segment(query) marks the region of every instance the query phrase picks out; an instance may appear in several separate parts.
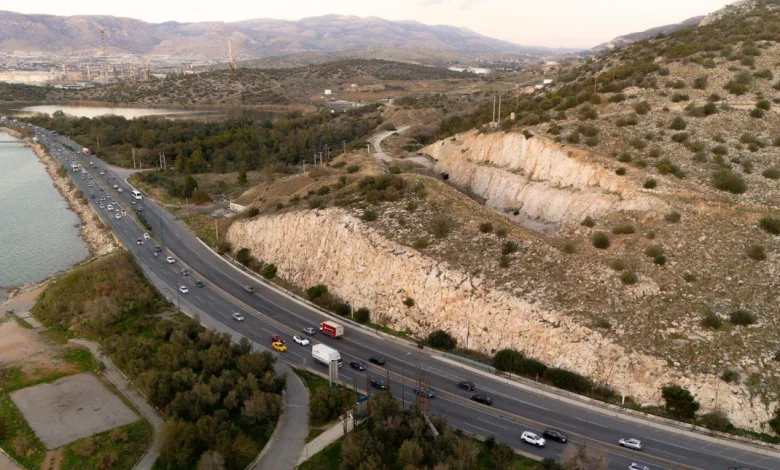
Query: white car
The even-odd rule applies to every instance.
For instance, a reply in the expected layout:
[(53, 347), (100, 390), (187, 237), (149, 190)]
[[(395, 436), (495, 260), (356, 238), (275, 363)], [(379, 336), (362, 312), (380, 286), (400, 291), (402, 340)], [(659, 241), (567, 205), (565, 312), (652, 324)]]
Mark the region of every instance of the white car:
[(185, 286), (181, 286), (180, 285), (179, 290), (182, 294), (187, 294), (189, 291), (187, 287)]
[(118, 192), (121, 193), (123, 192), (122, 188), (118, 188)]
[(118, 187), (118, 184), (114, 184), (113, 187), (115, 189), (119, 188)]
[(634, 438), (621, 438), (619, 441), (619, 445), (634, 450), (641, 451), (642, 449), (641, 440)]
[(650, 470), (650, 468), (646, 466), (636, 463), (631, 463), (628, 468), (628, 470)]
[(310, 342), (308, 339), (298, 336), (293, 336), (293, 338), (294, 342), (302, 346), (306, 346), (310, 344)]
[(545, 439), (539, 436), (532, 432), (526, 431), (521, 434), (521, 440), (527, 443), (540, 447), (544, 447), (546, 443)]
[(150, 235), (149, 234), (145, 232), (143, 235), (143, 238), (146, 239), (150, 239)]
[(113, 211), (113, 205), (109, 204), (107, 207), (108, 212), (109, 211)]
[(122, 217), (120, 213), (118, 211), (115, 215), (115, 219), (121, 219)]
[(240, 313), (236, 312), (232, 314), (232, 317), (237, 321), (244, 321), (244, 318)]
[(175, 263), (175, 259), (171, 256), (167, 256), (166, 259), (167, 263), (171, 264)]

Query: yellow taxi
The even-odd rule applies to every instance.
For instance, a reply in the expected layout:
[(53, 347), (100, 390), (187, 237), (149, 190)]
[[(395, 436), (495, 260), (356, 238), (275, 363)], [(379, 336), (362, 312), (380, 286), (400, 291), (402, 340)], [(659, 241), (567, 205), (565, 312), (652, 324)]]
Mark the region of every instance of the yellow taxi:
[(286, 345), (284, 343), (278, 342), (273, 342), (272, 345), (273, 349), (274, 349), (280, 352), (285, 352), (287, 349)]

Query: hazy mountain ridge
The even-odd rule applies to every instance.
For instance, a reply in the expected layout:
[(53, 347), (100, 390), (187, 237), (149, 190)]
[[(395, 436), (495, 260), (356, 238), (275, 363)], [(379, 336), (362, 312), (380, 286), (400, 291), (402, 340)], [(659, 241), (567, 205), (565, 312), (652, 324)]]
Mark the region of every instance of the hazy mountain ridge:
[(105, 16), (81, 16), (27, 15), (2, 10), (0, 14), (0, 51), (97, 52), (101, 46), (100, 30), (104, 30), (109, 51), (135, 54), (219, 57), (227, 56), (227, 40), (232, 40), (236, 57), (245, 59), (306, 52), (333, 52), (374, 48), (410, 50), (439, 50), (465, 53), (486, 52), (519, 52), (522, 46), (478, 34), (466, 28), (443, 25), (426, 25), (412, 21), (394, 22), (375, 17), (329, 15), (293, 21), (273, 19), (253, 19), (230, 23), (218, 22), (185, 23), (171, 22), (155, 24), (134, 19)]
[(606, 50), (624, 46), (640, 41), (650, 39), (662, 34), (666, 35), (677, 31), (698, 26), (705, 18), (705, 16), (696, 16), (679, 23), (671, 24), (652, 28), (641, 32), (637, 32), (619, 36), (607, 42), (591, 48), (588, 52), (597, 53)]

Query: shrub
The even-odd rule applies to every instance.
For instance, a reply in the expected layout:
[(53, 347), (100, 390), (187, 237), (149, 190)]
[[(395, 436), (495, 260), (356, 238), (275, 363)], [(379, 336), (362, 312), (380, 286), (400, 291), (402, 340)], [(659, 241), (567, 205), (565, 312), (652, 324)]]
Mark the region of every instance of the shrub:
[(776, 180), (780, 179), (780, 168), (776, 167), (770, 167), (762, 172), (762, 176), (763, 176), (769, 179)]
[(730, 192), (734, 194), (741, 194), (747, 191), (747, 185), (743, 178), (738, 174), (728, 169), (724, 168), (714, 172), (712, 177), (714, 187), (720, 190)]
[(448, 217), (443, 215), (439, 215), (433, 219), (430, 226), (430, 230), (433, 235), (437, 238), (444, 238), (451, 232), (453, 224), (451, 219)]
[(220, 255), (224, 255), (225, 253), (229, 253), (232, 249), (232, 244), (225, 240), (221, 240), (223, 241), (220, 241), (217, 247), (217, 251)]
[(771, 107), (771, 103), (767, 100), (765, 99), (761, 99), (763, 100), (759, 100), (756, 104), (756, 108), (765, 111), (769, 111)]
[(505, 242), (502, 248), (502, 254), (505, 255), (513, 254), (519, 250), (519, 245), (514, 241), (509, 240)]
[[(586, 216), (582, 221), (580, 225), (591, 228), (595, 226), (595, 222), (590, 216)], [(780, 218), (778, 221), (778, 225), (780, 225)]]
[(429, 346), (438, 349), (450, 349), (455, 348), (457, 344), (457, 340), (451, 335), (447, 332), (443, 330), (439, 329), (432, 332), (428, 335), (427, 342)]
[(567, 135), (566, 139), (568, 143), (572, 144), (576, 144), (580, 143), (580, 134), (576, 132), (572, 132)]
[(368, 323), (370, 319), (370, 312), (368, 308), (363, 307), (358, 309), (354, 312), (354, 320), (362, 324)]
[(488, 233), (492, 232), (493, 228), (492, 224), (488, 222), (486, 222), (479, 225), (480, 232), (484, 233)]
[(260, 212), (259, 208), (255, 207), (250, 207), (247, 211), (247, 217), (250, 218), (256, 217)]
[(662, 388), (662, 396), (666, 403), (665, 406), (666, 410), (676, 417), (684, 419), (693, 419), (700, 406), (689, 391), (677, 385), (669, 385)]
[(626, 168), (624, 167), (619, 167), (619, 168), (615, 170), (615, 174), (619, 176), (623, 176), (626, 175)]
[(751, 312), (742, 309), (738, 309), (730, 313), (729, 319), (732, 324), (745, 326), (754, 324), (757, 320), (755, 315)]
[(377, 212), (375, 210), (367, 209), (366, 208), (360, 218), (364, 221), (369, 222), (377, 220), (378, 216)]
[(610, 268), (614, 270), (619, 272), (624, 270), (627, 266), (625, 261), (623, 259), (615, 258), (617, 259), (610, 260), (608, 264)]
[(500, 238), (504, 238), (507, 236), (508, 232), (507, 228), (505, 227), (500, 227), (495, 231), (496, 235)]
[(766, 254), (763, 246), (757, 245), (752, 245), (747, 248), (746, 252), (748, 257), (756, 261), (762, 261), (766, 260)]
[(725, 413), (721, 410), (716, 410), (702, 415), (699, 419), (700, 424), (705, 427), (712, 430), (722, 432), (727, 432), (732, 427), (732, 423), (728, 419)]
[(676, 223), (680, 221), (681, 220), (681, 216), (678, 212), (672, 211), (674, 212), (669, 213), (664, 216), (665, 221), (669, 223)]
[(606, 233), (602, 232), (596, 232), (592, 238), (592, 242), (593, 246), (599, 249), (607, 249), (610, 245), (610, 241), (609, 237)]
[(679, 167), (668, 160), (669, 159), (664, 158), (655, 165), (657, 169), (661, 175), (665, 175), (670, 173), (678, 176), (682, 173)]
[(648, 153), (648, 157), (652, 158), (656, 158), (660, 157), (660, 149), (656, 148), (651, 148), (649, 152)]
[(555, 368), (547, 368), (543, 374), (543, 378), (555, 386), (559, 388), (581, 394), (588, 392), (592, 387), (592, 382), (587, 378), (574, 372), (563, 369)]
[(634, 106), (634, 110), (637, 114), (641, 115), (645, 115), (649, 113), (650, 112), (652, 108), (650, 104), (646, 101), (642, 101), (638, 103)]
[(628, 163), (632, 161), (632, 157), (630, 153), (626, 152), (622, 152), (618, 158), (618, 161), (622, 163)]
[(671, 98), (671, 101), (675, 103), (683, 101), (687, 101), (690, 99), (689, 95), (680, 93), (674, 93)]
[(655, 239), (656, 235), (656, 232), (653, 230), (648, 230), (648, 232), (646, 234), (646, 238), (651, 240)]
[(595, 120), (598, 116), (598, 112), (594, 107), (589, 105), (585, 105), (579, 109), (578, 114), (578, 118), (580, 121)]
[(599, 145), (600, 141), (597, 137), (589, 137), (585, 140), (585, 144), (589, 146), (590, 147), (594, 147)]
[(245, 266), (251, 262), (253, 258), (249, 249), (247, 248), (241, 248), (236, 254), (235, 259), (240, 263)]
[(685, 130), (687, 127), (687, 123), (683, 118), (678, 116), (673, 119), (670, 125), (670, 129), (675, 130)]
[(682, 132), (681, 133), (677, 133), (671, 136), (671, 140), (675, 142), (680, 143), (684, 142), (689, 139), (690, 135), (688, 133)]
[(603, 318), (600, 318), (596, 319), (595, 324), (594, 324), (596, 328), (609, 329), (613, 326), (612, 325), (611, 322), (607, 319)]
[(730, 368), (726, 368), (723, 372), (720, 379), (728, 383), (735, 383), (739, 381), (740, 375), (736, 370)]
[(613, 233), (614, 234), (623, 235), (627, 235), (635, 233), (635, 228), (630, 224), (624, 224), (614, 227), (612, 231)]
[(631, 271), (626, 271), (622, 273), (620, 278), (622, 283), (626, 285), (632, 285), (638, 282), (638, 277), (635, 272)]
[(664, 252), (663, 248), (659, 245), (651, 245), (646, 248), (644, 252), (646, 256), (655, 258), (656, 257), (663, 254)]
[(319, 298), (326, 294), (328, 290), (327, 286), (320, 284), (318, 284), (307, 289), (305, 292), (308, 298), (312, 300)]
[(654, 263), (657, 265), (662, 266), (666, 264), (667, 259), (665, 255), (662, 254), (655, 257), (654, 258)]
[(516, 367), (521, 363), (524, 358), (523, 354), (516, 350), (512, 349), (502, 349), (497, 351), (493, 357), (493, 366), (500, 371), (510, 371), (515, 372)]
[(643, 187), (646, 189), (652, 189), (656, 188), (657, 184), (656, 180), (652, 178), (648, 178), (644, 183)]
[(777, 218), (769, 216), (766, 216), (759, 220), (759, 226), (765, 231), (771, 234), (776, 235), (780, 235), (780, 218)]
[(410, 308), (414, 306), (415, 304), (415, 303), (414, 299), (410, 297), (406, 297), (402, 302), (404, 305)]
[(683, 277), (684, 281), (689, 283), (694, 282), (697, 280), (697, 276), (691, 273), (687, 272), (683, 274)]
[(611, 103), (618, 103), (622, 102), (626, 100), (626, 98), (625, 94), (621, 93), (617, 93), (613, 95), (607, 100)]
[(750, 111), (750, 117), (758, 119), (760, 119), (764, 117), (764, 111), (761, 109), (756, 108)]
[(347, 173), (351, 174), (354, 173), (358, 172), (360, 169), (360, 167), (356, 165), (351, 165), (346, 168)]
[(414, 248), (419, 249), (424, 249), (428, 247), (429, 243), (426, 237), (418, 237), (414, 242), (413, 244)]
[(277, 272), (277, 267), (273, 264), (266, 264), (263, 268), (261, 273), (264, 278), (268, 279), (272, 279), (276, 276)]
[(780, 407), (775, 408), (775, 415), (772, 419), (768, 421), (768, 423), (772, 429), (776, 434), (780, 435)]
[(714, 329), (718, 329), (722, 326), (723, 322), (720, 316), (708, 310), (702, 320), (702, 325), (706, 327)]
[(700, 76), (695, 79), (693, 83), (693, 88), (697, 89), (702, 90), (706, 89), (708, 84), (708, 77), (706, 76)]
[(640, 138), (634, 138), (630, 139), (629, 144), (633, 147), (639, 150), (641, 150), (645, 149), (647, 145), (645, 141)]
[(638, 119), (636, 115), (632, 115), (625, 117), (621, 117), (616, 120), (615, 123), (617, 127), (621, 127), (634, 126), (638, 124)]
[(504, 269), (508, 268), (510, 265), (510, 259), (508, 255), (501, 255), (499, 259), (499, 267), (500, 267)]
[(728, 155), (728, 149), (726, 146), (722, 145), (717, 145), (719, 146), (715, 146), (712, 150), (713, 153), (717, 155)]
[(409, 201), (406, 206), (406, 210), (409, 212), (414, 212), (417, 208), (417, 203), (413, 201)]

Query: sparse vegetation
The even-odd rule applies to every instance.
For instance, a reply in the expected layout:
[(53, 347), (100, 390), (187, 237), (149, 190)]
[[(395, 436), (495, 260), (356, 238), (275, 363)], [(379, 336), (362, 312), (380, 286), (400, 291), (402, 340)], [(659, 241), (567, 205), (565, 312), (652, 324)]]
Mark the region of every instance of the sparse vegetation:
[(599, 249), (607, 249), (610, 245), (610, 241), (609, 237), (606, 233), (602, 232), (596, 232), (592, 238), (592, 242), (593, 246)]

